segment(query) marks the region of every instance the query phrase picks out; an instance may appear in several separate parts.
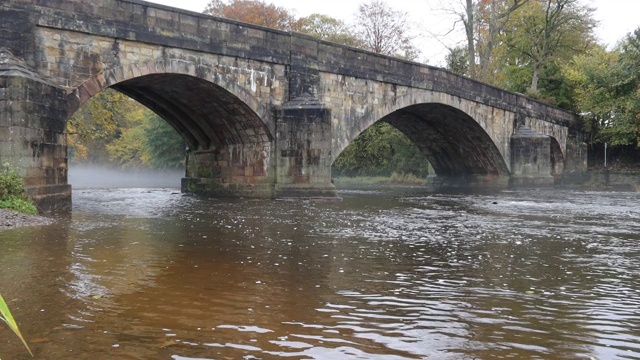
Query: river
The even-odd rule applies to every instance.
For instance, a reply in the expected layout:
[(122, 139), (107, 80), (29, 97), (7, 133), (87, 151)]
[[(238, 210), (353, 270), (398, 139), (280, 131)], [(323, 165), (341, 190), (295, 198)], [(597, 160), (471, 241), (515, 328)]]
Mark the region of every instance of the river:
[[(73, 211), (51, 226), (0, 231), (0, 293), (7, 299), (36, 359), (394, 359), (640, 359), (640, 193), (539, 190), (435, 194), (415, 188), (341, 191), (342, 202), (229, 199), (208, 199), (180, 194), (178, 189), (128, 189), (74, 189)], [(0, 327), (0, 357), (4, 359), (30, 359), (29, 355), (6, 327)]]

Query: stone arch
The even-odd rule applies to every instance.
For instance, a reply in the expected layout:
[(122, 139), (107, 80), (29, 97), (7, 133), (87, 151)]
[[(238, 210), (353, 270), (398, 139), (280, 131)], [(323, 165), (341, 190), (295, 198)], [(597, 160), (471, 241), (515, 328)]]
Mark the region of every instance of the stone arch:
[(92, 77), (75, 88), (67, 97), (67, 116), (71, 115), (92, 96), (107, 88), (118, 90), (145, 105), (162, 117), (180, 133), (189, 146), (186, 156), (186, 167), (181, 186), (183, 191), (205, 193), (222, 196), (268, 197), (273, 193), (274, 171), (273, 153), (274, 131), (270, 103), (253, 95), (262, 92), (254, 80), (254, 66), (242, 69), (232, 66), (222, 66), (208, 58), (209, 62), (204, 66), (205, 60), (195, 57), (184, 57), (189, 60), (170, 59), (156, 60), (132, 64), (125, 67), (118, 65)]
[(551, 175), (555, 178), (562, 176), (564, 172), (565, 164), (565, 160), (563, 151), (561, 146), (555, 137), (550, 136), (550, 161), (552, 174)]
[(409, 106), (395, 111), (383, 117), (379, 121), (385, 121), (400, 131), (414, 143), (428, 159), (438, 176), (471, 180), (480, 177), (489, 177), (496, 178), (509, 175), (509, 171), (499, 151), (489, 136), (476, 121), (462, 111), (447, 105), (436, 103), (427, 103)]
[[(509, 111), (441, 92), (382, 84), (373, 86), (359, 83), (355, 80), (349, 79), (348, 83), (354, 82), (354, 87), (345, 90), (347, 97), (343, 103), (349, 105), (344, 110), (334, 109), (334, 115), (332, 156), (333, 160), (363, 131), (378, 121), (385, 121), (404, 133), (409, 139), (417, 145), (431, 163), (438, 177), (445, 178), (449, 177), (458, 184), (482, 183), (506, 182), (510, 175), (510, 138), (513, 132), (515, 114)], [(356, 107), (357, 103), (365, 106)]]
[(94, 95), (108, 87), (119, 91), (143, 104), (162, 117), (181, 134), (192, 150), (209, 150), (220, 146), (263, 143), (269, 143), (273, 140), (272, 131), (268, 125), (271, 113), (259, 100), (243, 87), (226, 81), (209, 66), (205, 66), (186, 61), (170, 60), (159, 60), (136, 64), (132, 64), (127, 67), (117, 66), (85, 81), (67, 96), (67, 113), (69, 117)]
[[(477, 130), (483, 132), (494, 145), (500, 155), (507, 170), (500, 172), (509, 173), (510, 169), (510, 138), (514, 131), (515, 119), (515, 113), (494, 105), (487, 105), (479, 101), (474, 101), (442, 91), (429, 90), (359, 79), (345, 76), (334, 82), (339, 92), (338, 106), (332, 107), (333, 125), (332, 159), (334, 159), (363, 131), (381, 119), (397, 111), (417, 105), (426, 104), (439, 104), (459, 111), (460, 116), (465, 115), (465, 119), (473, 121), (478, 125)], [(329, 88), (323, 91), (332, 92), (336, 90)]]
[[(545, 135), (551, 138), (552, 151), (559, 151), (556, 155), (558, 159), (564, 160), (568, 135), (568, 129), (567, 127), (537, 118), (531, 117), (526, 117), (524, 124), (531, 129), (542, 135)], [(557, 148), (553, 148), (557, 144)]]

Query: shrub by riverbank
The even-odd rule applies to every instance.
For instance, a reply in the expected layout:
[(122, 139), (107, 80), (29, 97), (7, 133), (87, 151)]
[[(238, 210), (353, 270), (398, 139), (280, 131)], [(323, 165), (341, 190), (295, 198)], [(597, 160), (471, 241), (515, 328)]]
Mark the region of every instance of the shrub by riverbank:
[(37, 208), (28, 198), (25, 191), (22, 180), (7, 164), (0, 166), (0, 229), (12, 228), (26, 226), (33, 226), (50, 224), (52, 220), (48, 218), (37, 216)]
[(28, 198), (25, 191), (22, 180), (6, 163), (0, 167), (0, 208), (14, 211), (25, 214), (37, 214), (37, 209), (33, 203)]

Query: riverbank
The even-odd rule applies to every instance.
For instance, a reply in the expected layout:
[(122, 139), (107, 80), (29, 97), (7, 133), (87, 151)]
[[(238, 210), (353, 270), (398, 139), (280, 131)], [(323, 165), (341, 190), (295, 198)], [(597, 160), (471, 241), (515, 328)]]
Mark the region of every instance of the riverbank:
[(333, 179), (335, 186), (356, 185), (422, 185), (426, 183), (426, 179), (418, 177), (412, 174), (402, 174), (394, 173), (390, 176), (368, 176), (346, 177), (336, 177)]
[[(640, 192), (640, 170), (626, 171), (606, 171), (600, 168), (595, 168), (583, 174), (568, 177), (556, 183), (556, 187), (561, 188), (579, 188), (592, 190), (619, 191), (633, 191)], [(355, 177), (337, 177), (333, 179), (336, 186), (341, 187), (364, 186), (418, 186), (426, 184), (426, 179), (417, 177), (412, 175), (395, 174), (389, 177), (379, 176), (365, 177), (367, 176)]]
[(640, 171), (636, 170), (630, 171), (607, 171), (603, 169), (595, 169), (587, 172), (585, 180), (580, 186), (591, 189), (604, 190), (609, 190), (632, 191), (640, 192)]
[(5, 229), (9, 229), (30, 226), (39, 226), (48, 225), (54, 222), (54, 220), (50, 218), (36, 215), (30, 215), (22, 214), (12, 211), (4, 209), (0, 209), (0, 230)]

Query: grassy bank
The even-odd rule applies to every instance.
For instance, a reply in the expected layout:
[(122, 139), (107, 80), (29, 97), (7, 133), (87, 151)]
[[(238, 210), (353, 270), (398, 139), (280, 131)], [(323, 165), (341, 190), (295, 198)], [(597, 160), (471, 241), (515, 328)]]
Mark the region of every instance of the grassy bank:
[(387, 177), (383, 176), (369, 176), (347, 177), (334, 177), (334, 184), (338, 186), (361, 185), (424, 185), (427, 179), (418, 177), (412, 174), (392, 173), (392, 175)]
[(35, 206), (28, 198), (24, 188), (22, 179), (7, 165), (2, 165), (0, 168), (0, 208), (14, 211), (25, 214), (37, 214), (37, 210)]

